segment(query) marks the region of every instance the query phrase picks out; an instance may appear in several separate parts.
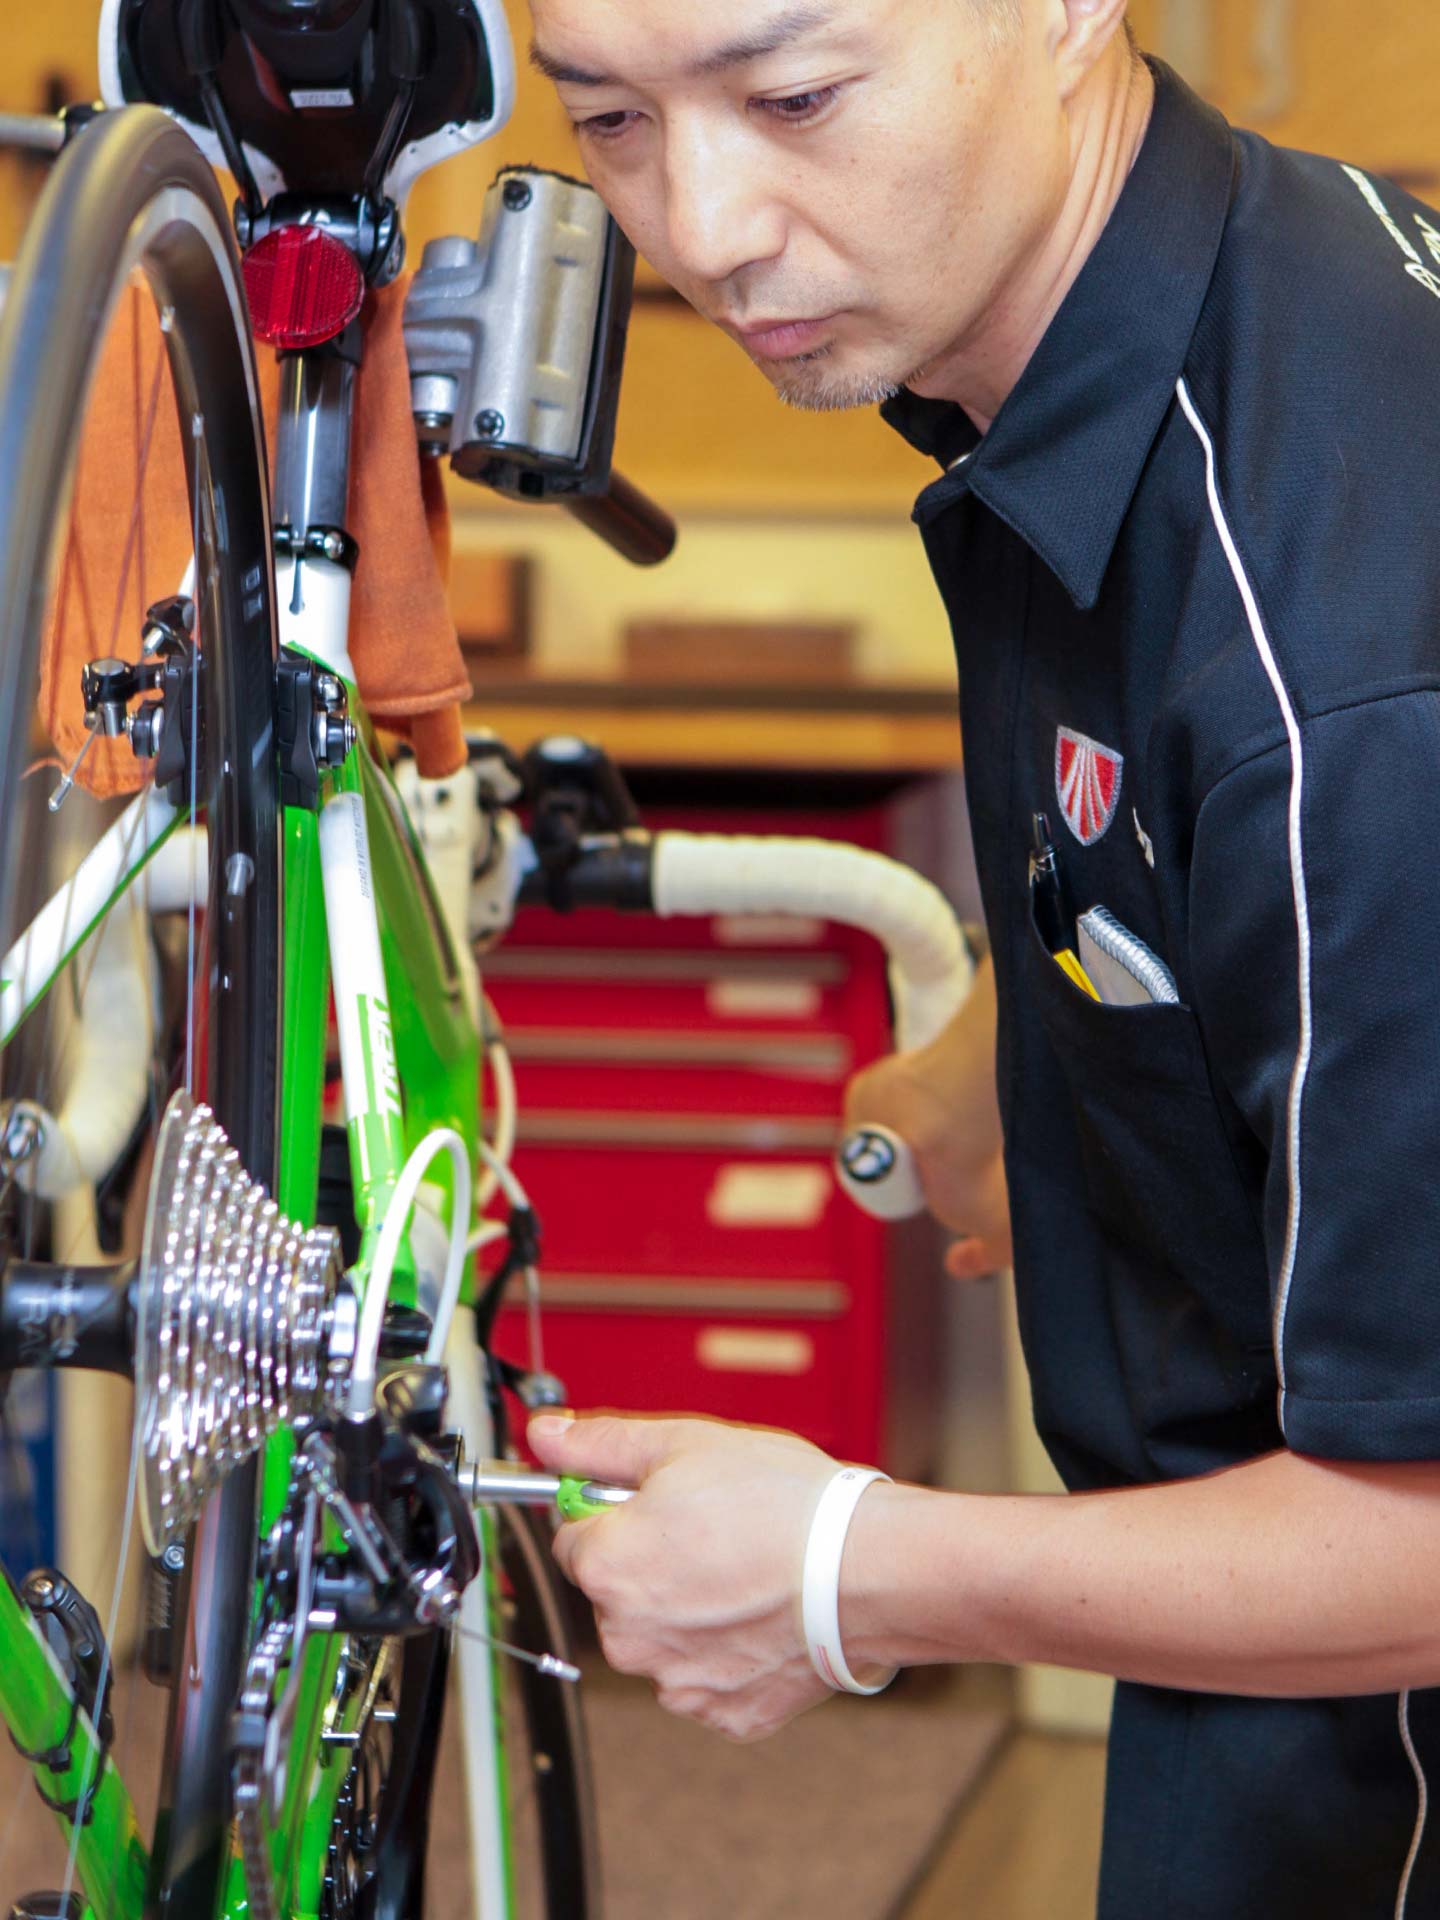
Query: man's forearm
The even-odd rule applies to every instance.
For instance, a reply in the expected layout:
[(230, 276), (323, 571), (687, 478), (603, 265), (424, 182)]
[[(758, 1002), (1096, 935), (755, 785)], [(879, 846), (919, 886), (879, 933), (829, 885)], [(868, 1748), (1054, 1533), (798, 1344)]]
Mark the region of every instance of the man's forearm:
[(1344, 1466), (1280, 1452), (1213, 1475), (1178, 1483), (1076, 1496), (978, 1496), (879, 1485), (866, 1494), (854, 1518), (842, 1572), (841, 1625), (848, 1658), (886, 1664), (955, 1661), (1039, 1662), (1083, 1668), (1162, 1686), (1269, 1696), (1373, 1693), (1440, 1684), (1440, 1613), (1434, 1601), (1440, 1566), (1440, 1464)]

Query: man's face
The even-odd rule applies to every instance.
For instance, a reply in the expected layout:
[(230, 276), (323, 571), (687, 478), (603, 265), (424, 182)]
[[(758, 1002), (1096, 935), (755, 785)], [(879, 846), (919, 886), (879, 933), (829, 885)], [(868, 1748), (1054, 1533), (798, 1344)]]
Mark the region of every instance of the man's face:
[(1069, 170), (1066, 130), (1047, 42), (1062, 0), (1026, 0), (1021, 30), (997, 36), (993, 14), (966, 0), (532, 0), (537, 53), (573, 119), (589, 176), (637, 249), (705, 316), (740, 341), (787, 401), (808, 408), (870, 405), (905, 383), (940, 392), (946, 373), (982, 349), (984, 330), (1005, 325), (1007, 289), (1055, 222)]

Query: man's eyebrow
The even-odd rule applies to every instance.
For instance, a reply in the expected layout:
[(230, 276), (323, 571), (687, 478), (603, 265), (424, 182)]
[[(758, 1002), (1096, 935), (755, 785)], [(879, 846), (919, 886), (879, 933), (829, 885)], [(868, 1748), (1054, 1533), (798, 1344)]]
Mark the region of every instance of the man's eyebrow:
[[(808, 5), (792, 8), (765, 26), (758, 27), (711, 51), (692, 64), (688, 72), (695, 77), (712, 76), (759, 60), (832, 23), (833, 15), (829, 7)], [(532, 66), (555, 82), (582, 87), (598, 87), (617, 84), (614, 77), (580, 68), (545, 52), (537, 43), (532, 42), (529, 55)]]

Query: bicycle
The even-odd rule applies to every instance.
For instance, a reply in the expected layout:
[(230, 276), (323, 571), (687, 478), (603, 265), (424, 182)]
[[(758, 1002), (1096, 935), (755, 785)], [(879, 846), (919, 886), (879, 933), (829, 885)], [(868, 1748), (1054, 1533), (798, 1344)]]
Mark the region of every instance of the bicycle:
[[(514, 83), (498, 0), (397, 0), (387, 9), (318, 0), (301, 72), (292, 9), (276, 0), (104, 0), (105, 108), (36, 133), (60, 151), (0, 310), (0, 832), (0, 1366), (104, 1370), (135, 1381), (120, 1567), (105, 1617), (56, 1567), (0, 1582), (0, 1711), (68, 1845), (64, 1886), (16, 1905), (27, 1916), (404, 1916), (422, 1912), (428, 1813), (451, 1657), (459, 1671), (475, 1915), (591, 1920), (600, 1898), (584, 1742), (562, 1602), (545, 1544), (546, 1509), (594, 1510), (612, 1491), (553, 1487), (515, 1459), (509, 1405), (554, 1402), (558, 1384), (489, 1350), (489, 1328), (512, 1280), (536, 1295), (534, 1222), (507, 1161), (514, 1120), (502, 1038), (488, 1019), (470, 941), (498, 938), (520, 906), (620, 905), (658, 913), (790, 910), (869, 924), (891, 946), (903, 1042), (936, 1032), (966, 990), (966, 954), (945, 903), (911, 875), (854, 850), (644, 834), (614, 768), (585, 743), (552, 740), (519, 761), (492, 736), (439, 776), (389, 758), (358, 690), (346, 623), (357, 556), (346, 523), (359, 298), (398, 270), (405, 189), (421, 167), (496, 130)], [(412, 406), (422, 452), (506, 493), (559, 501), (635, 560), (659, 560), (674, 537), (666, 517), (610, 470), (632, 256), (587, 189), (523, 169), (496, 182), (479, 242), (440, 242), (412, 284), (406, 315)], [(64, 592), (77, 446), (105, 333), (139, 274), (164, 341), (152, 374), (134, 354), (141, 460), (115, 595), (83, 673), (84, 758), (139, 774), (133, 799), (92, 802), (71, 766), (49, 796), (32, 773), (36, 660)], [(155, 1821), (148, 1839), (115, 1755), (116, 1630), (133, 1515), (139, 1512), (149, 1594), (142, 1663), (167, 1704)], [(561, 268), (496, 239), (507, 218), (565, 224), (567, 277), (583, 227), (586, 273), (566, 319), (559, 432), (521, 432)], [(170, 458), (187, 505), (184, 575), (145, 586), (140, 500), (173, 412)], [(874, 1134), (849, 1146), (850, 1174), (894, 1213), (916, 1202), (897, 1144)], [(272, 514), (251, 326), (285, 344)], [(251, 265), (274, 239), (292, 298), (251, 291), (211, 166), (220, 160), (241, 187), (233, 220)], [(344, 1134), (324, 1126), (328, 1015), (334, 1004), (345, 1111)], [(323, 142), (288, 125), (304, 93), (329, 95)], [(498, 1094), (492, 1145), (480, 1130), (482, 1054)], [(341, 43), (359, 20), (384, 39), (369, 65)], [(315, 253), (345, 294), (316, 319)], [(370, 89), (326, 87), (321, 45)]]

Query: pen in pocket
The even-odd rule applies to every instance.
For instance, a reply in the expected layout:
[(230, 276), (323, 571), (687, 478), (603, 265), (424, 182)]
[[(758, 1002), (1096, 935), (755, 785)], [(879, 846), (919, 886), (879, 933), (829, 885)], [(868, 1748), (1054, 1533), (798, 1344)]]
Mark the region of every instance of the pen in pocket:
[(1076, 986), (1096, 1000), (1100, 997), (1079, 959), (1075, 947), (1075, 917), (1069, 905), (1056, 851), (1050, 837), (1047, 816), (1036, 812), (1032, 817), (1033, 847), (1028, 865), (1033, 916), (1042, 940), (1056, 962)]

